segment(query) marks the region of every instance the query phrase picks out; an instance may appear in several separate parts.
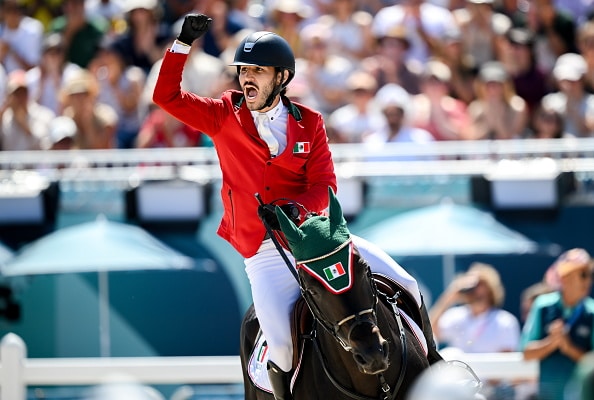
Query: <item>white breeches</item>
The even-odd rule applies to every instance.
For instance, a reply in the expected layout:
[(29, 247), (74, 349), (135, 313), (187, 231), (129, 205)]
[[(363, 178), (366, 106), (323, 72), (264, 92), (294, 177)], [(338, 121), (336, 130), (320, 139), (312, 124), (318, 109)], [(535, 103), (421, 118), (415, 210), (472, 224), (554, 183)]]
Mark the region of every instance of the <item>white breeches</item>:
[[(301, 294), (298, 284), (275, 247), (271, 239), (266, 239), (262, 244), (256, 255), (244, 260), (246, 273), (250, 282), (254, 306), (260, 325), (269, 347), (269, 359), (279, 366), (283, 371), (289, 371), (292, 366), (292, 341), (290, 329), (291, 314), (295, 303)], [(376, 246), (362, 238), (352, 235), (354, 243), (361, 255), (369, 264), (373, 272), (381, 273), (391, 277), (407, 289), (417, 301), (420, 307), (421, 299), (416, 280), (388, 255)], [(295, 260), (290, 253), (285, 252), (293, 265)]]

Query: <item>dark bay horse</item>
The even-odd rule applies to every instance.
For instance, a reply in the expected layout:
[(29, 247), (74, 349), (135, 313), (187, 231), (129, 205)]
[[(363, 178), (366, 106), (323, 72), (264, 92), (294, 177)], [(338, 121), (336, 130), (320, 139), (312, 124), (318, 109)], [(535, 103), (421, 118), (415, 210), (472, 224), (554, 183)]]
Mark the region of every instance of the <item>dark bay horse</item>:
[[(311, 216), (298, 227), (277, 206), (276, 211), (282, 231), (297, 262), (297, 274), (302, 296), (295, 306), (293, 327), (294, 354), (292, 386), (293, 398), (297, 400), (323, 400), (350, 399), (360, 400), (383, 399), (403, 399), (416, 378), (429, 364), (423, 348), (401, 311), (406, 295), (399, 287), (380, 277), (372, 275), (368, 264), (359, 254), (350, 237), (340, 205), (333, 192), (329, 190), (330, 201), (329, 216)], [(241, 360), (244, 373), (245, 399), (273, 399), (272, 394), (254, 376), (266, 377), (263, 361), (267, 348), (252, 306), (244, 317), (241, 330)]]

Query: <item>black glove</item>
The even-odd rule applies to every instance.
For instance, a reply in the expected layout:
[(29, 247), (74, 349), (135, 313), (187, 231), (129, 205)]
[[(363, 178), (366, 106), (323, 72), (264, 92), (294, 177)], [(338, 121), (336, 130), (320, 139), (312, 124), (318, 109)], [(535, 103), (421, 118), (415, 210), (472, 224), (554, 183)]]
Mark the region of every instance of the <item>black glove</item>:
[(207, 31), (212, 20), (211, 18), (203, 14), (189, 14), (185, 16), (182, 26), (181, 31), (177, 37), (179, 41), (190, 46), (194, 40), (199, 38)]
[[(271, 204), (265, 204), (258, 207), (258, 215), (262, 221), (266, 223), (271, 229), (276, 230), (280, 230), (280, 226), (275, 210), (276, 206)], [(283, 210), (283, 211), (295, 224), (299, 224), (299, 209), (293, 204), (286, 204), (279, 207)]]

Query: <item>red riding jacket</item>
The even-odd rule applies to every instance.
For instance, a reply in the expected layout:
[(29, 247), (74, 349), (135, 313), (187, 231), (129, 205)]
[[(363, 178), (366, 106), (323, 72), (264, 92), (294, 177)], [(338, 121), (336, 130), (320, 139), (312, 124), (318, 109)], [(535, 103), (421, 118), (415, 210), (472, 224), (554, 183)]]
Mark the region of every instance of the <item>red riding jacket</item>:
[(224, 213), (217, 233), (226, 240), (244, 257), (251, 257), (256, 253), (265, 235), (265, 229), (257, 214), (258, 203), (254, 195), (259, 192), (265, 204), (282, 197), (301, 203), (310, 211), (320, 212), (328, 206), (328, 186), (336, 192), (336, 180), (333, 163), (323, 120), (321, 114), (302, 105), (290, 102), (287, 98), (282, 98), (289, 111), (287, 130), (287, 146), (283, 153), (271, 159), (267, 145), (259, 136), (251, 113), (243, 102), (243, 93), (233, 90), (223, 92), (221, 99), (202, 97), (180, 89), (183, 68), (187, 55), (167, 51), (163, 60), (153, 96), (153, 102), (186, 124), (206, 134), (212, 139), (218, 156), (223, 178), (221, 192)]

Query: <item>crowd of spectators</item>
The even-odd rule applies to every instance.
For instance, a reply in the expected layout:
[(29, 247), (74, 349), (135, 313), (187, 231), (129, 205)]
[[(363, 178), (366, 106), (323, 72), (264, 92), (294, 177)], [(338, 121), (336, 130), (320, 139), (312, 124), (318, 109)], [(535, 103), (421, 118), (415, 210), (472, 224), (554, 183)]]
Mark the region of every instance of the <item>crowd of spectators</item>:
[[(80, 149), (152, 147), (210, 146), (204, 136), (162, 114), (152, 102), (152, 91), (163, 53), (179, 33), (184, 14), (200, 11), (214, 18), (212, 28), (197, 42), (183, 74), (182, 88), (204, 96), (217, 97), (226, 89), (237, 88), (236, 71), (230, 66), (236, 45), (249, 31), (270, 30), (282, 35), (292, 45), (296, 58), (296, 77), (289, 87), (288, 96), (323, 113), (331, 143), (368, 143), (372, 147), (388, 142), (538, 138), (586, 137), (594, 135), (594, 0), (133, 0), (3, 0), (0, 4), (0, 150)], [(71, 126), (62, 119), (71, 118), (76, 127), (75, 133), (59, 131)], [(69, 137), (68, 145), (54, 146), (55, 138)], [(60, 116), (63, 123), (49, 123)]]

